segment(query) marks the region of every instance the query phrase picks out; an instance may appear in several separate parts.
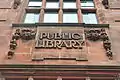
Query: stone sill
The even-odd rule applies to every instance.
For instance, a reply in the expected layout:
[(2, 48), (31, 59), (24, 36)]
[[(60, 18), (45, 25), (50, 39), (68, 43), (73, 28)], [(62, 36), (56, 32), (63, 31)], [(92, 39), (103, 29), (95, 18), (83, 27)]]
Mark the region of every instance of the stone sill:
[(52, 26), (59, 27), (79, 27), (92, 28), (102, 28), (100, 27), (105, 28), (109, 28), (109, 24), (91, 24), (77, 23), (37, 23), (31, 24), (19, 23), (16, 23), (12, 24), (12, 27), (45, 27), (49, 26), (54, 27)]
[(88, 59), (83, 57), (79, 58), (32, 58), (32, 61), (38, 61), (51, 60), (70, 60), (83, 61), (88, 61)]

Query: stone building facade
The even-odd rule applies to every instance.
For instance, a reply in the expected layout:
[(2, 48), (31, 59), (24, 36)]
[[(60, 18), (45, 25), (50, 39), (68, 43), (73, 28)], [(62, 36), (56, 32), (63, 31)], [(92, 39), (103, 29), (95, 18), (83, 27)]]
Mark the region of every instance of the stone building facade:
[(120, 0), (6, 0), (2, 1), (2, 0), (0, 2), (0, 61), (0, 78), (7, 80), (119, 80), (120, 67), (119, 62), (120, 64), (119, 42), (120, 38), (119, 37), (120, 28), (119, 30), (120, 20)]

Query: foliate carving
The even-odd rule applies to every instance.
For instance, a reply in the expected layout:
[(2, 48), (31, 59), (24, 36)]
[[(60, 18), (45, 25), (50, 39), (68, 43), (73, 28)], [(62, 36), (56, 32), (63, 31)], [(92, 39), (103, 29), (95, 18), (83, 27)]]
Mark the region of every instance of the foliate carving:
[(21, 39), (24, 40), (30, 40), (35, 39), (36, 31), (31, 29), (21, 29), (23, 30), (19, 29), (16, 29), (15, 33), (12, 35), (12, 39), (11, 39), (9, 47), (10, 47), (10, 51), (8, 51), (8, 59), (11, 59), (14, 53), (14, 51), (17, 47), (17, 40)]
[(12, 40), (15, 40), (13, 39), (17, 40), (21, 38), (23, 40), (30, 40), (35, 39), (36, 31), (35, 30), (24, 28), (26, 29), (23, 29), (19, 30), (21, 29), (16, 29), (16, 30), (12, 37)]
[(93, 29), (89, 29), (91, 30), (86, 30), (85, 33), (87, 39), (93, 41), (104, 40), (102, 41), (109, 40), (107, 33), (106, 34), (105, 29), (97, 29), (99, 30)]
[(101, 32), (101, 39), (104, 41), (109, 40), (109, 38), (107, 34), (103, 32), (102, 34)]
[(92, 30), (86, 30), (85, 33), (87, 39), (92, 41), (96, 41), (100, 39), (100, 30), (96, 30), (90, 29)]
[(111, 50), (107, 50), (106, 53), (106, 54), (111, 61), (113, 58), (113, 54)]
[(13, 49), (12, 51), (11, 49), (9, 52), (8, 50), (8, 59), (11, 59), (13, 57), (14, 53)]
[(20, 32), (21, 34), (20, 29), (16, 29), (15, 35), (16, 34), (20, 36)]
[(14, 3), (13, 8), (16, 9), (18, 9), (16, 8), (20, 5), (21, 1), (22, 0), (14, 0)]
[(103, 0), (102, 3), (107, 10), (109, 7), (109, 5), (108, 0)]
[(11, 50), (15, 50), (17, 46), (17, 43), (15, 39), (13, 40), (11, 40), (10, 43), (10, 48)]
[(17, 38), (15, 35), (16, 34), (13, 34), (12, 39), (10, 42), (9, 48), (10, 46), (10, 51), (8, 51), (8, 56), (7, 54), (9, 60), (10, 59), (12, 58), (14, 54), (14, 50), (16, 49), (17, 45), (18, 36)]
[(113, 54), (111, 50), (111, 43), (107, 34), (106, 31), (101, 29), (101, 38), (103, 42), (103, 46), (106, 51), (106, 54), (111, 61), (113, 58)]
[(111, 50), (111, 43), (109, 39), (109, 37), (105, 29), (99, 29), (97, 30), (93, 29), (89, 29), (91, 30), (86, 30), (85, 33), (86, 38), (91, 41), (103, 41), (103, 46), (106, 51), (106, 54), (110, 60), (111, 59), (113, 58), (113, 54)]
[(28, 29), (24, 29), (22, 30), (21, 31), (21, 39), (24, 40), (30, 40), (35, 39), (36, 32), (34, 30)]
[(10, 42), (10, 46), (9, 44), (11, 50), (15, 50), (17, 46), (17, 42), (16, 42), (20, 37), (20, 29), (16, 29), (15, 33), (13, 34), (12, 39)]
[(17, 40), (20, 38), (20, 29), (16, 29), (16, 32), (13, 34), (12, 39), (13, 41), (14, 39)]
[(105, 40), (107, 41), (103, 41), (103, 45), (106, 51), (107, 50), (111, 50), (111, 44), (109, 40)]
[(107, 55), (109, 59), (113, 59), (113, 54), (111, 50), (111, 42), (109, 40), (105, 40), (104, 42), (103, 40), (103, 46), (106, 51), (106, 55)]

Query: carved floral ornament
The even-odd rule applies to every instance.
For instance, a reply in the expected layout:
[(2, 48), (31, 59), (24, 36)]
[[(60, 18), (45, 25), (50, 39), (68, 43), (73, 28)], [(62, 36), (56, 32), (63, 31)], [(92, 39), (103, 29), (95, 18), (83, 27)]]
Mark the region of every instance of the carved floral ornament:
[(31, 40), (35, 39), (36, 31), (32, 29), (26, 28), (24, 29), (16, 29), (15, 33), (13, 33), (12, 38), (10, 42), (9, 48), (10, 50), (8, 52), (8, 59), (11, 59), (13, 56), (17, 47), (17, 42), (19, 39), (24, 40)]
[(91, 30), (85, 30), (85, 35), (87, 40), (88, 39), (90, 41), (102, 41), (103, 42), (103, 46), (106, 52), (106, 57), (107, 55), (109, 59), (113, 59), (113, 54), (111, 50), (111, 43), (108, 35), (105, 29), (97, 29), (99, 30), (93, 29), (89, 29)]
[[(60, 32), (56, 32), (52, 31), (54, 32), (42, 31), (38, 31), (35, 29), (28, 28), (25, 28), (21, 29), (16, 29), (14, 33), (10, 42), (10, 51), (8, 52), (8, 56), (10, 56), (10, 57), (14, 55), (15, 51), (15, 50), (17, 47), (17, 40), (19, 40), (19, 39), (28, 41), (31, 40), (36, 40), (36, 43), (35, 48), (45, 48), (43, 49), (47, 48), (52, 49), (50, 48), (55, 49), (62, 49), (62, 47), (64, 47), (68, 49), (83, 49), (85, 45), (85, 40), (88, 40), (93, 42), (98, 41), (102, 41), (103, 45), (103, 49), (104, 48), (106, 52), (105, 52), (109, 59), (112, 59), (113, 55), (111, 48), (111, 43), (107, 32), (106, 29), (102, 28), (98, 29), (85, 29), (85, 31), (83, 32), (76, 31), (72, 32), (66, 31), (62, 32), (58, 33)], [(85, 38), (84, 36), (85, 33)]]

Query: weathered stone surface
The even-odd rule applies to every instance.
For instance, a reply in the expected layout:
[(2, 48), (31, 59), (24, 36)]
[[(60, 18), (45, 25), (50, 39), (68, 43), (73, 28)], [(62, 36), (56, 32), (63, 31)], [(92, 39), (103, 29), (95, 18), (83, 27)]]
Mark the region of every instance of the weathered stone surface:
[(120, 0), (109, 0), (110, 9), (111, 8), (120, 8)]
[[(106, 24), (110, 24), (110, 28), (107, 31), (110, 37), (111, 43), (111, 49), (113, 53), (113, 59), (111, 62), (106, 55), (106, 52), (103, 46), (103, 45), (102, 41), (98, 41), (94, 42), (87, 40), (86, 41), (86, 45), (84, 46), (87, 46), (82, 52), (80, 48), (79, 52), (78, 50), (71, 49), (71, 50), (64, 49), (58, 50), (60, 49), (53, 50), (55, 49), (35, 49), (35, 41), (33, 40), (29, 41), (25, 41), (19, 40), (17, 42), (18, 45), (15, 51), (15, 55), (14, 56), (11, 60), (8, 60), (4, 57), (6, 56), (8, 51), (9, 51), (9, 43), (12, 38), (12, 35), (15, 31), (13, 27), (12, 29), (12, 23), (23, 23), (23, 19), (25, 15), (25, 10), (23, 10), (27, 7), (28, 1), (29, 0), (21, 0), (21, 3), (17, 9), (13, 9), (13, 6), (14, 0), (1, 0), (0, 3), (0, 50), (0, 63), (11, 64), (15, 64), (19, 63), (24, 64), (62, 64), (60, 65), (67, 64), (73, 64), (77, 65), (86, 64), (94, 64), (98, 65), (102, 64), (106, 65), (119, 64), (120, 59), (119, 57), (120, 55), (119, 50), (120, 46), (119, 44), (120, 38), (117, 36), (119, 36), (120, 28), (119, 29), (120, 22), (119, 24), (120, 16), (120, 10), (118, 9), (105, 9), (103, 5), (102, 4), (102, 0), (94, 0), (96, 5), (95, 8), (97, 8), (96, 12), (97, 14), (98, 22), (102, 24), (104, 23)], [(86, 54), (88, 61), (86, 62), (81, 62), (74, 60), (45, 60), (37, 63), (33, 62), (32, 61), (32, 56), (34, 53), (35, 52), (42, 53), (41, 55), (43, 59), (44, 58), (48, 57), (49, 58), (53, 57), (54, 58), (58, 57), (63, 58), (75, 58), (79, 60), (80, 56), (80, 53)], [(119, 0), (109, 0), (110, 6), (110, 8), (119, 8)], [(43, 7), (41, 11), (39, 11), (41, 15), (42, 13), (42, 17), (40, 17), (40, 22), (43, 22), (43, 19), (41, 19), (43, 16), (44, 11)], [(71, 31), (74, 30), (74, 29), (68, 26)], [(82, 20), (82, 16), (80, 16), (80, 21)], [(49, 32), (49, 31), (53, 32), (53, 31), (48, 29), (47, 31)], [(60, 15), (61, 18), (58, 19), (62, 20), (62, 16)], [(60, 9), (60, 14), (62, 14), (62, 12)], [(53, 28), (57, 26), (51, 26)], [(78, 26), (74, 26), (75, 29)], [(118, 20), (118, 22), (114, 22), (117, 20)], [(60, 23), (63, 21), (59, 21)], [(42, 3), (45, 4), (45, 3), (46, 2)], [(58, 32), (58, 30), (55, 31)], [(83, 28), (82, 30), (84, 31)], [(61, 3), (60, 5), (62, 5)], [(44, 6), (45, 8), (45, 5)], [(79, 12), (80, 14), (80, 11)], [(79, 32), (79, 29), (78, 30)]]

